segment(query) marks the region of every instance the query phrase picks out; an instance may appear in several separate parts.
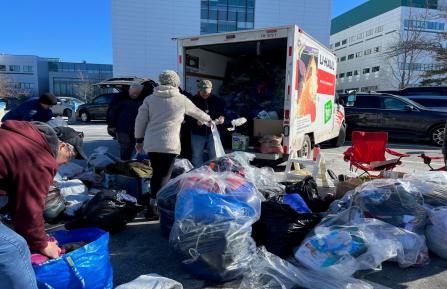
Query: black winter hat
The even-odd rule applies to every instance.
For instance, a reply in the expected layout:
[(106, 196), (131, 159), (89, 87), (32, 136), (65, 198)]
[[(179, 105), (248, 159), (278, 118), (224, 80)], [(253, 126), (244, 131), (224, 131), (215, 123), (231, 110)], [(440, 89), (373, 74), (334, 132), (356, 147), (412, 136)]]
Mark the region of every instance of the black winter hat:
[(55, 95), (51, 93), (48, 93), (50, 92), (42, 94), (39, 98), (39, 102), (43, 104), (52, 105), (56, 105), (57, 103), (57, 99)]
[(81, 136), (82, 132), (78, 132), (73, 129), (69, 127), (55, 127), (54, 130), (55, 131), (57, 136), (61, 141), (72, 145), (75, 149), (77, 153), (76, 158), (79, 159), (83, 159), (87, 160), (88, 159), (82, 147), (83, 143), (83, 140)]
[(67, 127), (59, 127), (51, 128), (48, 124), (41, 122), (34, 121), (32, 123), (42, 134), (46, 139), (55, 157), (57, 156), (59, 145), (59, 141), (67, 143), (73, 146), (77, 152), (76, 159), (87, 159), (86, 155), (82, 148), (83, 141), (81, 135), (82, 133), (78, 132), (71, 128)]

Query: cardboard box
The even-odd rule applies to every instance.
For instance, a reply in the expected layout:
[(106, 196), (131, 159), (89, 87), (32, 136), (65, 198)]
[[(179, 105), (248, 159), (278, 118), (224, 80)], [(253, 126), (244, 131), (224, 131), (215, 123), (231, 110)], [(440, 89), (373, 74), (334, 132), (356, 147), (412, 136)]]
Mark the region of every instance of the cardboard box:
[(281, 135), (283, 132), (283, 120), (270, 120), (258, 119), (254, 119), (254, 126), (253, 135), (256, 137), (261, 137), (267, 135)]
[(238, 133), (234, 133), (233, 135), (232, 133), (232, 150), (240, 150), (244, 151), (248, 149), (249, 141), (249, 137)]

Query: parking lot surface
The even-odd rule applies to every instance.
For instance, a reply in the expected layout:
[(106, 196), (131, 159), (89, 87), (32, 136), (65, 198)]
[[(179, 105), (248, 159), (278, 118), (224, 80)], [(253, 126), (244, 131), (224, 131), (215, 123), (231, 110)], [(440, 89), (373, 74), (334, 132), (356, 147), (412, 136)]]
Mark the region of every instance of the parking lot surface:
[[(184, 288), (237, 288), (238, 281), (226, 284), (213, 284), (205, 281), (199, 280), (182, 270), (178, 259), (169, 248), (168, 240), (161, 236), (158, 222), (147, 222), (142, 218), (137, 218), (121, 232), (111, 236), (110, 251), (114, 274), (115, 285), (128, 282), (143, 274), (156, 273), (178, 281), (183, 284)], [(429, 265), (423, 267), (402, 269), (395, 263), (388, 262), (384, 264), (382, 270), (361, 277), (395, 289), (447, 289), (447, 261), (431, 255), (431, 261)], [(411, 154), (411, 157), (405, 159), (398, 170), (404, 172), (427, 171), (428, 167), (416, 156), (424, 151), (427, 155), (440, 155), (440, 148), (417, 143), (404, 144), (392, 141), (388, 147), (397, 151)], [(71, 125), (77, 130), (83, 131), (85, 135), (84, 147), (88, 155), (95, 149), (100, 146), (105, 146), (109, 148), (109, 152), (118, 156), (118, 145), (106, 132), (106, 126), (102, 123), (93, 123), (88, 125), (82, 124)], [(349, 173), (349, 164), (343, 161), (342, 154), (348, 146), (337, 148), (328, 148), (323, 146), (321, 152), (325, 157), (328, 168), (332, 169), (336, 174)], [(435, 166), (442, 164), (438, 161)]]

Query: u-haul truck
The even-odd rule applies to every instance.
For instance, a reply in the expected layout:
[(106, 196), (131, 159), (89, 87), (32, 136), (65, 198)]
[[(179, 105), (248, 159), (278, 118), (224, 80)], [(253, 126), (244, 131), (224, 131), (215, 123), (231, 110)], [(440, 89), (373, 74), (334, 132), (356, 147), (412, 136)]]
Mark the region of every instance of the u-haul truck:
[[(226, 100), (227, 104), (244, 106), (244, 100), (240, 98), (240, 94), (237, 90), (223, 96), (223, 92), (237, 81), (242, 82), (240, 74), (236, 81), (234, 75), (248, 67), (261, 67), (265, 66), (274, 67), (270, 78), (278, 85), (275, 96), (280, 104), (279, 120), (267, 119), (260, 119), (254, 120), (253, 134), (282, 133), (284, 137), (282, 144), (285, 157), (294, 151), (303, 157), (309, 157), (311, 153), (311, 146), (331, 139), (333, 146), (339, 146), (344, 142), (345, 134), (344, 108), (335, 100), (336, 68), (336, 57), (324, 46), (307, 34), (296, 25), (289, 25), (280, 27), (203, 35), (178, 38), (178, 71), (182, 81), (183, 89), (192, 94), (197, 94), (197, 81), (204, 78), (212, 81), (214, 94)], [(256, 76), (248, 74), (243, 81), (248, 82), (257, 82)], [(247, 106), (254, 104), (245, 98)], [(262, 88), (262, 82), (254, 86)], [(272, 154), (277, 158), (282, 157), (278, 154)], [(262, 158), (262, 153), (256, 155)], [(272, 158), (271, 154), (265, 158)]]

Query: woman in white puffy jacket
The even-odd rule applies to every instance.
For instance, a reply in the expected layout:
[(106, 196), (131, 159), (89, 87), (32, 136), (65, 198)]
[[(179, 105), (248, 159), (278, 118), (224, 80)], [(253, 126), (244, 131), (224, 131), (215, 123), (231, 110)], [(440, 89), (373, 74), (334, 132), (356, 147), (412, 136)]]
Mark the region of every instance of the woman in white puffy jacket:
[(137, 152), (143, 152), (147, 153), (150, 159), (153, 171), (153, 175), (151, 181), (151, 198), (146, 217), (149, 220), (154, 220), (159, 218), (154, 206), (157, 193), (170, 179), (176, 156), (180, 154), (181, 149), (180, 138), (180, 131), (185, 115), (189, 115), (201, 122), (213, 125), (210, 116), (198, 108), (185, 96), (179, 92), (180, 80), (178, 75), (175, 71), (167, 70), (160, 74), (159, 79), (160, 86), (156, 87), (153, 94), (147, 97), (139, 109), (135, 124), (135, 130), (136, 148)]

